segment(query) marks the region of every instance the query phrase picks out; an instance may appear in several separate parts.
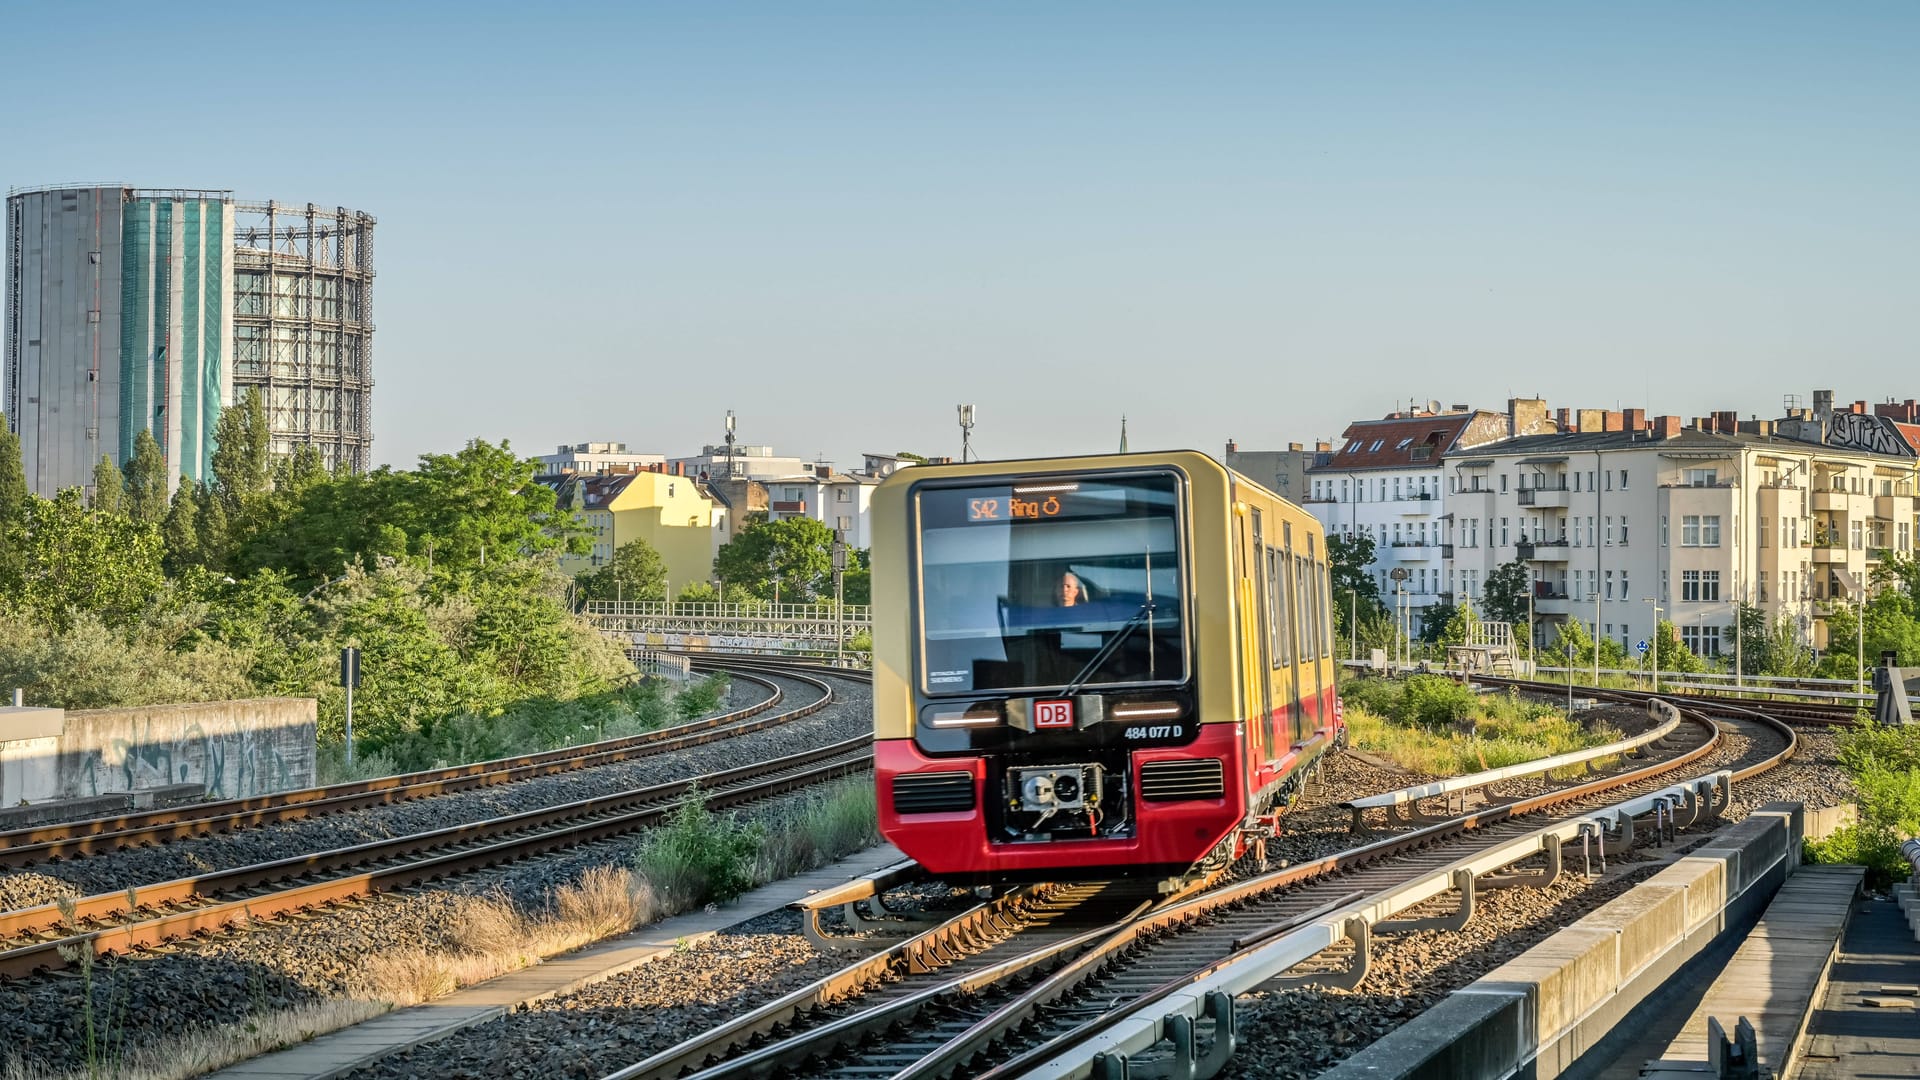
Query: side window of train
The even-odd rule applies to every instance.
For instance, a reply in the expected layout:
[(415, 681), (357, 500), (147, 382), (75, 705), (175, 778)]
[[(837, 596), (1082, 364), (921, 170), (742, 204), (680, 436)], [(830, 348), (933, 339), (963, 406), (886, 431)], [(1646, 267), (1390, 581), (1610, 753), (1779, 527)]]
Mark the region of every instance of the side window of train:
[[(1299, 660), (1304, 661), (1311, 659), (1311, 605), (1304, 600), (1298, 604), (1302, 619), (1299, 636)], [(1311, 597), (1311, 582), (1309, 572), (1310, 563), (1304, 556), (1296, 556), (1294, 563), (1295, 574), (1301, 594)]]
[(1322, 563), (1317, 578), (1321, 597), (1322, 617), (1321, 635), (1322, 639), (1321, 656), (1330, 658), (1333, 654), (1332, 617), (1330, 587), (1330, 564)]
[(1270, 626), (1272, 663), (1276, 667), (1285, 666), (1289, 661), (1290, 638), (1288, 632), (1290, 615), (1286, 602), (1286, 591), (1283, 584), (1285, 565), (1276, 549), (1267, 548), (1262, 553), (1267, 565), (1266, 582), (1269, 593)]

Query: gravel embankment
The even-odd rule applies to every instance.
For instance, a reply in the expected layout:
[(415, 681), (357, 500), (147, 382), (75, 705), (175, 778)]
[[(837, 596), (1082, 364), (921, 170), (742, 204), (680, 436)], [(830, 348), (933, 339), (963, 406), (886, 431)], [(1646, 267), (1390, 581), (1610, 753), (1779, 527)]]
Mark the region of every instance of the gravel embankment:
[[(328, 999), (383, 999), (372, 974), (378, 959), (411, 950), (456, 952), (466, 932), (464, 916), (480, 900), (505, 900), (524, 913), (547, 909), (553, 889), (575, 883), (593, 867), (630, 865), (635, 839), (627, 836), (397, 894), (387, 894), (197, 942), (181, 943), (164, 954), (102, 965), (94, 974), (94, 1023), (111, 1023), (127, 1046), (154, 1045), (181, 1032)], [(85, 1021), (79, 980), (60, 977), (24, 981), (0, 987), (0, 1070), (8, 1053), (49, 1068), (84, 1067)], [(774, 817), (784, 812), (785, 800), (759, 804), (748, 817)], [(725, 975), (758, 969), (736, 956), (714, 970)], [(779, 957), (799, 950), (773, 950), (768, 965), (779, 966)], [(569, 1075), (535, 1070), (520, 1076)]]
[[(27, 904), (52, 902), (58, 881), (80, 895), (91, 895), (488, 819), (612, 794), (736, 766), (746, 762), (782, 757), (856, 735), (871, 727), (871, 695), (866, 685), (835, 680), (836, 705), (809, 717), (766, 730), (677, 752), (403, 803), (267, 825), (238, 832), (175, 841), (158, 847), (126, 850), (46, 864), (0, 877), (0, 902), (22, 897)], [(764, 698), (764, 688), (734, 682), (724, 712)], [(788, 708), (816, 699), (818, 692), (809, 685), (782, 680)], [(26, 905), (9, 901), (0, 911)]]
[[(1314, 1076), (1426, 1010), (1449, 993), (1477, 979), (1655, 873), (1664, 864), (1639, 856), (1609, 862), (1616, 871), (1597, 883), (1568, 873), (1547, 888), (1488, 891), (1477, 896), (1474, 920), (1460, 933), (1427, 932), (1374, 939), (1370, 975), (1354, 992), (1314, 989), (1259, 992), (1241, 1000), (1242, 1047), (1220, 1076), (1236, 1078), (1302, 1078)], [(1817, 808), (1851, 800), (1854, 790), (1834, 761), (1832, 732), (1801, 730), (1797, 757), (1760, 776), (1736, 785), (1725, 818), (1736, 821), (1765, 802), (1786, 799)], [(1763, 740), (1730, 731), (1729, 742), (1701, 768), (1732, 766)], [(1451, 899), (1442, 898), (1408, 914), (1438, 914), (1450, 909)], [(1684, 850), (1705, 841), (1704, 833), (1683, 834)]]

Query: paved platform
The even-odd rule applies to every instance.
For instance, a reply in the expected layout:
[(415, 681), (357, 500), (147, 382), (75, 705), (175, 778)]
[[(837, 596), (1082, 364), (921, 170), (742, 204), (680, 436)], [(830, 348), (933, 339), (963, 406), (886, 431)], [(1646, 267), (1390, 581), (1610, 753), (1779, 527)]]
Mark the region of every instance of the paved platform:
[(557, 996), (637, 967), (683, 943), (701, 940), (735, 924), (779, 910), (815, 892), (867, 875), (904, 858), (892, 845), (882, 844), (824, 868), (758, 888), (712, 912), (695, 912), (663, 920), (630, 933), (476, 985), (430, 1003), (394, 1011), (291, 1048), (267, 1054), (207, 1075), (218, 1080), (331, 1080), (395, 1052), (435, 1040), (509, 1012), (518, 1005)]
[(1708, 1059), (1708, 1019), (1717, 1019), (1730, 1037), (1743, 1017), (1755, 1028), (1761, 1067), (1776, 1071), (1792, 1059), (1847, 925), (1865, 870), (1856, 866), (1803, 866), (1789, 877), (1658, 1061), (1648, 1063), (1641, 1073), (1645, 1078), (1699, 1076)]
[(1895, 902), (1876, 898), (1859, 902), (1831, 970), (1825, 993), (1809, 1023), (1805, 1050), (1797, 1070), (1789, 1074), (1789, 1080), (1872, 1080), (1920, 1077), (1920, 997), (1903, 993), (1885, 994), (1882, 989), (1914, 990), (1920, 982), (1920, 944)]

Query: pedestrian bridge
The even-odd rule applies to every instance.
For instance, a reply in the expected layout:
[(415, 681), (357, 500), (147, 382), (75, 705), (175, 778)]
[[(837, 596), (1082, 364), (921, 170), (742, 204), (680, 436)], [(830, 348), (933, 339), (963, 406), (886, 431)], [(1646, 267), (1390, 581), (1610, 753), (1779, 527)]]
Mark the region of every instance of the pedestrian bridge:
[(588, 601), (583, 613), (600, 632), (621, 642), (632, 656), (637, 650), (660, 649), (762, 653), (776, 655), (834, 656), (856, 654), (848, 644), (858, 635), (871, 633), (872, 621), (870, 605), (725, 603), (681, 603), (662, 601)]

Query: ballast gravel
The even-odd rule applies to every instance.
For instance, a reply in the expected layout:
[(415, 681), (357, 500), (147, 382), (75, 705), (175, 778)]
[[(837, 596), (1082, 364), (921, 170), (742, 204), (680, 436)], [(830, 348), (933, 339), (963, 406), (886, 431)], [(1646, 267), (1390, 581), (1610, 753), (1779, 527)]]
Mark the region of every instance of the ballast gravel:
[[(779, 758), (852, 737), (872, 728), (870, 688), (857, 682), (832, 680), (837, 704), (814, 715), (757, 732), (672, 753), (582, 769), (486, 788), (301, 820), (38, 865), (28, 871), (0, 876), (0, 899), (11, 897), (16, 889), (28, 898), (45, 893), (45, 878), (63, 882), (80, 895), (92, 895), (488, 819), (613, 794), (737, 766), (745, 762)], [(808, 684), (779, 679), (786, 696), (780, 708), (790, 708), (817, 699), (819, 692)], [(744, 690), (745, 702), (762, 700), (766, 693), (755, 684)], [(743, 684), (735, 680), (729, 694), (739, 694)], [(8, 903), (5, 910), (24, 905)]]

